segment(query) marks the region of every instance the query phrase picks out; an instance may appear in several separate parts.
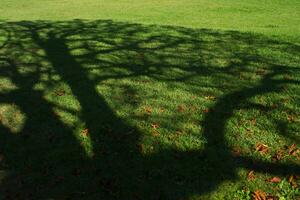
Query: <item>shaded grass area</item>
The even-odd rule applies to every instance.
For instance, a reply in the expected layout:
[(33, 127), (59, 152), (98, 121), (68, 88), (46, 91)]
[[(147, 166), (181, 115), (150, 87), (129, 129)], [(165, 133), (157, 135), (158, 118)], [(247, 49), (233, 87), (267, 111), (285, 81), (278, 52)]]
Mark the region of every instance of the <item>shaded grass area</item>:
[[(294, 144), (299, 145), (300, 120), (299, 59), (299, 45), (274, 39), (261, 35), (241, 33), (236, 31), (215, 31), (208, 29), (192, 29), (168, 26), (154, 26), (116, 22), (109, 20), (86, 21), (82, 20), (59, 22), (41, 21), (1, 22), (0, 34), (0, 114), (1, 192), (4, 198), (63, 199), (197, 199), (230, 198), (237, 189), (247, 188), (252, 191), (262, 189), (270, 193), (276, 193), (276, 187), (264, 180), (273, 176), (286, 177), (300, 174), (299, 155), (293, 156), (286, 153), (281, 159), (273, 160), (273, 154)], [(254, 150), (259, 143), (269, 146), (268, 152), (264, 153)], [(247, 180), (246, 175), (252, 169), (258, 175), (254, 181)]]

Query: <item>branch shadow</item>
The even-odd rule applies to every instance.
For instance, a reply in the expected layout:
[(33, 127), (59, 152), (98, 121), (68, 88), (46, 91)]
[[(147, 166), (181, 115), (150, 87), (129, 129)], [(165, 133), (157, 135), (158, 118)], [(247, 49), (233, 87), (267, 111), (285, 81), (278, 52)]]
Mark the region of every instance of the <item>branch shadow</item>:
[[(0, 90), (0, 104), (14, 105), (25, 115), (25, 121), (20, 133), (16, 134), (7, 126), (0, 124), (0, 152), (4, 158), (0, 166), (7, 173), (1, 180), (1, 192), (5, 198), (22, 199), (68, 199), (185, 199), (197, 194), (207, 194), (217, 189), (220, 184), (225, 181), (238, 179), (237, 170), (243, 168), (279, 175), (300, 174), (299, 165), (290, 163), (273, 163), (242, 155), (234, 156), (225, 139), (226, 124), (236, 110), (244, 108), (244, 103), (255, 96), (283, 92), (286, 86), (300, 84), (298, 79), (277, 79), (278, 76), (286, 74), (300, 74), (296, 56), (294, 59), (295, 65), (282, 64), (275, 59), (258, 53), (261, 48), (276, 48), (280, 51), (289, 53), (292, 57), (299, 53), (299, 46), (290, 43), (277, 41), (258, 35), (230, 31), (226, 32), (218, 32), (204, 29), (196, 30), (180, 27), (147, 26), (103, 20), (93, 21), (76, 20), (63, 22), (53, 22), (43, 21), (3, 23), (0, 28), (10, 34), (0, 51), (0, 75), (10, 80), (15, 88), (10, 90)], [(180, 83), (189, 85), (186, 90), (192, 90), (196, 87), (211, 87), (204, 82), (194, 80), (212, 76), (216, 77), (214, 86), (222, 87), (222, 83), (227, 81), (234, 87), (236, 77), (243, 73), (256, 73), (253, 67), (257, 64), (263, 66), (267, 72), (262, 72), (261, 79), (258, 83), (243, 86), (221, 96), (204, 117), (202, 133), (207, 142), (202, 150), (182, 150), (170, 147), (154, 153), (144, 154), (142, 146), (143, 132), (137, 127), (128, 123), (113, 110), (98, 88), (108, 80), (122, 80), (130, 78), (150, 78), (155, 81), (169, 83)], [(81, 120), (82, 126), (87, 130), (92, 154), (87, 154), (84, 146), (74, 133), (75, 126), (66, 124), (57, 113), (57, 109), (63, 110)], [(66, 95), (72, 95), (76, 102), (66, 102), (70, 107), (62, 106), (46, 97), (46, 92), (62, 83), (70, 87)], [(226, 67), (219, 67), (218, 63), (221, 59), (226, 60)], [(262, 109), (254, 104), (249, 104), (250, 109)], [(93, 71), (100, 70), (96, 77), (89, 74)], [(77, 102), (79, 106), (77, 110), (71, 106)], [(125, 91), (135, 91), (129, 87)]]

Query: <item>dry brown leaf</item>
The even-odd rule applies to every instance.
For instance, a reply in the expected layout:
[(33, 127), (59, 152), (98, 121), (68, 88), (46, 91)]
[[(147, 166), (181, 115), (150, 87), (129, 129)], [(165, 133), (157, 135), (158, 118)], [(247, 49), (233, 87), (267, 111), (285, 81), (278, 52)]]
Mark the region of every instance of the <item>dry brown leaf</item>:
[(247, 179), (250, 181), (252, 181), (256, 178), (253, 170), (252, 170), (248, 172), (247, 175)]
[(256, 151), (257, 151), (263, 154), (267, 153), (269, 148), (267, 145), (260, 143), (259, 142), (256, 146)]
[(278, 177), (275, 177), (268, 179), (267, 182), (276, 183), (277, 183), (281, 182), (281, 178)]
[(277, 196), (269, 195), (265, 198), (267, 198), (267, 200), (279, 200), (279, 198)]
[(297, 121), (296, 120), (296, 117), (292, 115), (288, 115), (287, 117), (288, 121), (293, 122)]
[(186, 110), (186, 106), (182, 105), (180, 105), (177, 107), (177, 111), (180, 112), (184, 112)]
[(85, 137), (89, 135), (89, 130), (88, 129), (84, 129), (81, 131), (81, 135)]
[(147, 114), (151, 114), (152, 112), (152, 108), (150, 107), (145, 107), (144, 110)]
[(292, 175), (291, 175), (288, 180), (288, 181), (292, 186), (293, 188), (297, 188), (298, 186), (297, 181), (296, 183), (297, 177), (298, 176)]
[(288, 180), (289, 184), (290, 183), (294, 181), (294, 175), (291, 175)]
[(253, 199), (256, 200), (267, 200), (266, 197), (266, 193), (260, 190), (256, 190), (252, 195)]
[(288, 154), (290, 155), (294, 155), (295, 156), (297, 151), (296, 144), (292, 144), (289, 148), (288, 150)]
[(250, 122), (252, 125), (256, 125), (256, 119), (252, 119), (251, 121), (250, 119)]
[(283, 157), (284, 152), (281, 150), (279, 150), (272, 156), (272, 160), (275, 161), (280, 161)]
[(62, 96), (66, 94), (67, 93), (63, 90), (59, 90), (54, 93), (58, 96)]
[(155, 123), (154, 123), (150, 125), (152, 126), (151, 127), (154, 129), (155, 129), (159, 128), (159, 124)]

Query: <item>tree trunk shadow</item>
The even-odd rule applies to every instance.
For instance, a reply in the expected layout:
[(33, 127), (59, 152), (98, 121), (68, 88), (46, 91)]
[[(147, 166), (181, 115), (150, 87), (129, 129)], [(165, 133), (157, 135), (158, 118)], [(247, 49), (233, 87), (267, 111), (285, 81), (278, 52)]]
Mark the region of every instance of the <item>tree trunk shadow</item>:
[[(214, 104), (210, 112), (205, 115), (203, 135), (208, 140), (204, 150), (182, 151), (175, 149), (171, 149), (148, 155), (143, 155), (139, 147), (142, 134), (137, 128), (128, 124), (118, 117), (95, 86), (105, 80), (105, 75), (95, 81), (90, 78), (80, 62), (72, 55), (65, 39), (62, 35), (66, 34), (63, 30), (47, 32), (46, 36), (41, 37), (40, 32), (42, 28), (34, 24), (25, 25), (33, 42), (45, 52), (44, 59), (49, 61), (53, 69), (70, 88), (72, 93), (78, 101), (81, 108), (79, 117), (84, 123), (90, 139), (94, 156), (88, 157), (83, 154), (83, 148), (73, 135), (72, 130), (55, 117), (52, 109), (53, 105), (44, 100), (42, 94), (33, 90), (34, 82), (39, 80), (39, 73), (23, 78), (14, 70), (11, 78), (21, 89), (16, 94), (4, 95), (0, 102), (13, 102), (20, 107), (27, 116), (24, 132), (35, 132), (39, 135), (34, 143), (28, 143), (18, 136), (10, 136), (0, 143), (6, 155), (13, 163), (8, 163), (24, 174), (29, 172), (19, 170), (27, 167), (27, 159), (20, 159), (24, 155), (30, 159), (29, 163), (40, 162), (37, 169), (31, 169), (31, 174), (37, 177), (44, 176), (44, 178), (29, 179), (17, 188), (20, 193), (27, 193), (28, 197), (36, 199), (51, 198), (57, 199), (64, 198), (67, 192), (70, 198), (139, 199), (176, 199), (187, 198), (195, 194), (205, 194), (215, 190), (224, 180), (237, 180), (237, 168), (247, 168), (279, 175), (300, 174), (299, 165), (274, 164), (254, 159), (250, 157), (234, 156), (226, 143), (225, 136), (226, 123), (237, 109), (242, 108), (242, 103), (255, 96), (273, 92), (280, 92), (283, 84), (294, 84), (299, 82), (274, 80), (275, 76), (284, 72), (287, 67), (273, 66), (273, 71), (263, 77), (259, 84), (253, 87), (248, 87), (225, 95)], [(61, 139), (52, 144), (45, 147), (41, 141), (45, 139), (43, 134), (51, 125), (57, 128)], [(57, 151), (65, 150), (67, 160), (46, 160), (43, 156), (48, 151), (55, 151), (51, 148), (58, 148)], [(39, 110), (45, 116), (41, 116), (35, 112), (31, 101), (22, 102), (18, 99), (35, 99), (35, 103), (42, 106)], [(15, 182), (9, 176), (1, 182), (9, 190)], [(13, 148), (7, 146), (15, 144), (31, 150), (24, 152), (17, 150), (6, 151)], [(143, 71), (133, 70), (135, 76), (142, 75), (151, 75), (152, 71)], [(102, 22), (109, 25), (107, 29), (101, 29), (105, 34), (109, 34), (115, 23)], [(168, 37), (164, 44), (164, 48), (168, 46), (170, 41), (171, 47), (178, 45)], [(74, 21), (72, 25), (78, 23), (84, 26), (83, 22)], [(9, 131), (4, 128), (0, 127), (7, 135)], [(12, 69), (16, 68), (15, 64), (9, 63)], [(23, 167), (17, 168), (18, 163), (23, 163)], [(195, 74), (202, 73), (196, 69)], [(19, 159), (14, 161), (15, 156)], [(70, 28), (70, 32), (75, 29)], [(92, 60), (94, 55), (90, 55)], [(28, 83), (28, 78), (32, 79)], [(41, 124), (36, 123), (41, 120)], [(46, 124), (42, 121), (47, 120)]]

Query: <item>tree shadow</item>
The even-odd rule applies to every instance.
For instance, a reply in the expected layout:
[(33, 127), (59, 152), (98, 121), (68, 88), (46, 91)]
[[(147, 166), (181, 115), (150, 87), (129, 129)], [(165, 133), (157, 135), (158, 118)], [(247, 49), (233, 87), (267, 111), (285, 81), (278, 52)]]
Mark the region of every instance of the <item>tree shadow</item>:
[[(12, 82), (13, 89), (1, 90), (0, 103), (13, 105), (22, 112), (25, 117), (20, 133), (12, 133), (12, 128), (0, 123), (0, 150), (3, 160), (0, 166), (2, 171), (6, 172), (1, 181), (1, 193), (8, 199), (43, 199), (47, 198), (60, 199), (68, 198), (75, 199), (185, 199), (195, 194), (206, 194), (213, 191), (224, 181), (238, 179), (237, 170), (243, 168), (279, 175), (300, 174), (299, 165), (290, 163), (273, 163), (242, 155), (234, 155), (225, 137), (227, 123), (236, 110), (245, 108), (245, 103), (255, 96), (283, 92), (287, 86), (299, 84), (297, 79), (277, 79), (279, 75), (299, 73), (296, 56), (290, 65), (259, 53), (260, 49), (275, 48), (279, 51), (288, 53), (291, 58), (299, 53), (299, 46), (266, 38), (264, 36), (235, 32), (218, 32), (210, 30), (196, 30), (178, 27), (147, 26), (109, 21), (91, 21), (76, 20), (63, 22), (50, 22), (44, 21), (3, 23), (1, 29), (9, 34), (0, 52), (0, 74)], [(141, 79), (145, 78), (169, 84), (180, 83), (188, 85), (184, 90), (193, 91), (195, 87), (213, 87), (204, 82), (196, 80), (211, 76), (215, 77), (211, 83), (221, 88), (224, 82), (236, 88), (218, 98), (204, 118), (202, 124), (202, 134), (207, 142), (202, 150), (181, 150), (174, 147), (163, 148), (159, 151), (145, 154), (142, 142), (143, 134), (139, 127), (128, 123), (115, 112), (100, 91), (99, 86), (109, 80)], [(234, 78), (244, 73), (257, 73), (257, 65), (264, 68), (259, 82), (250, 82), (240, 87)], [(48, 91), (64, 83), (70, 90), (57, 91), (55, 99), (70, 95), (74, 97), (74, 102), (67, 102), (63, 105), (47, 96)], [(76, 134), (76, 123), (86, 130), (85, 140), (89, 141), (90, 153)], [(70, 125), (65, 122), (57, 110), (61, 110), (80, 120)], [(261, 109), (254, 104), (248, 103), (249, 109)], [(134, 93), (134, 88), (127, 87), (125, 91)], [(91, 76), (92, 71), (98, 75)]]

